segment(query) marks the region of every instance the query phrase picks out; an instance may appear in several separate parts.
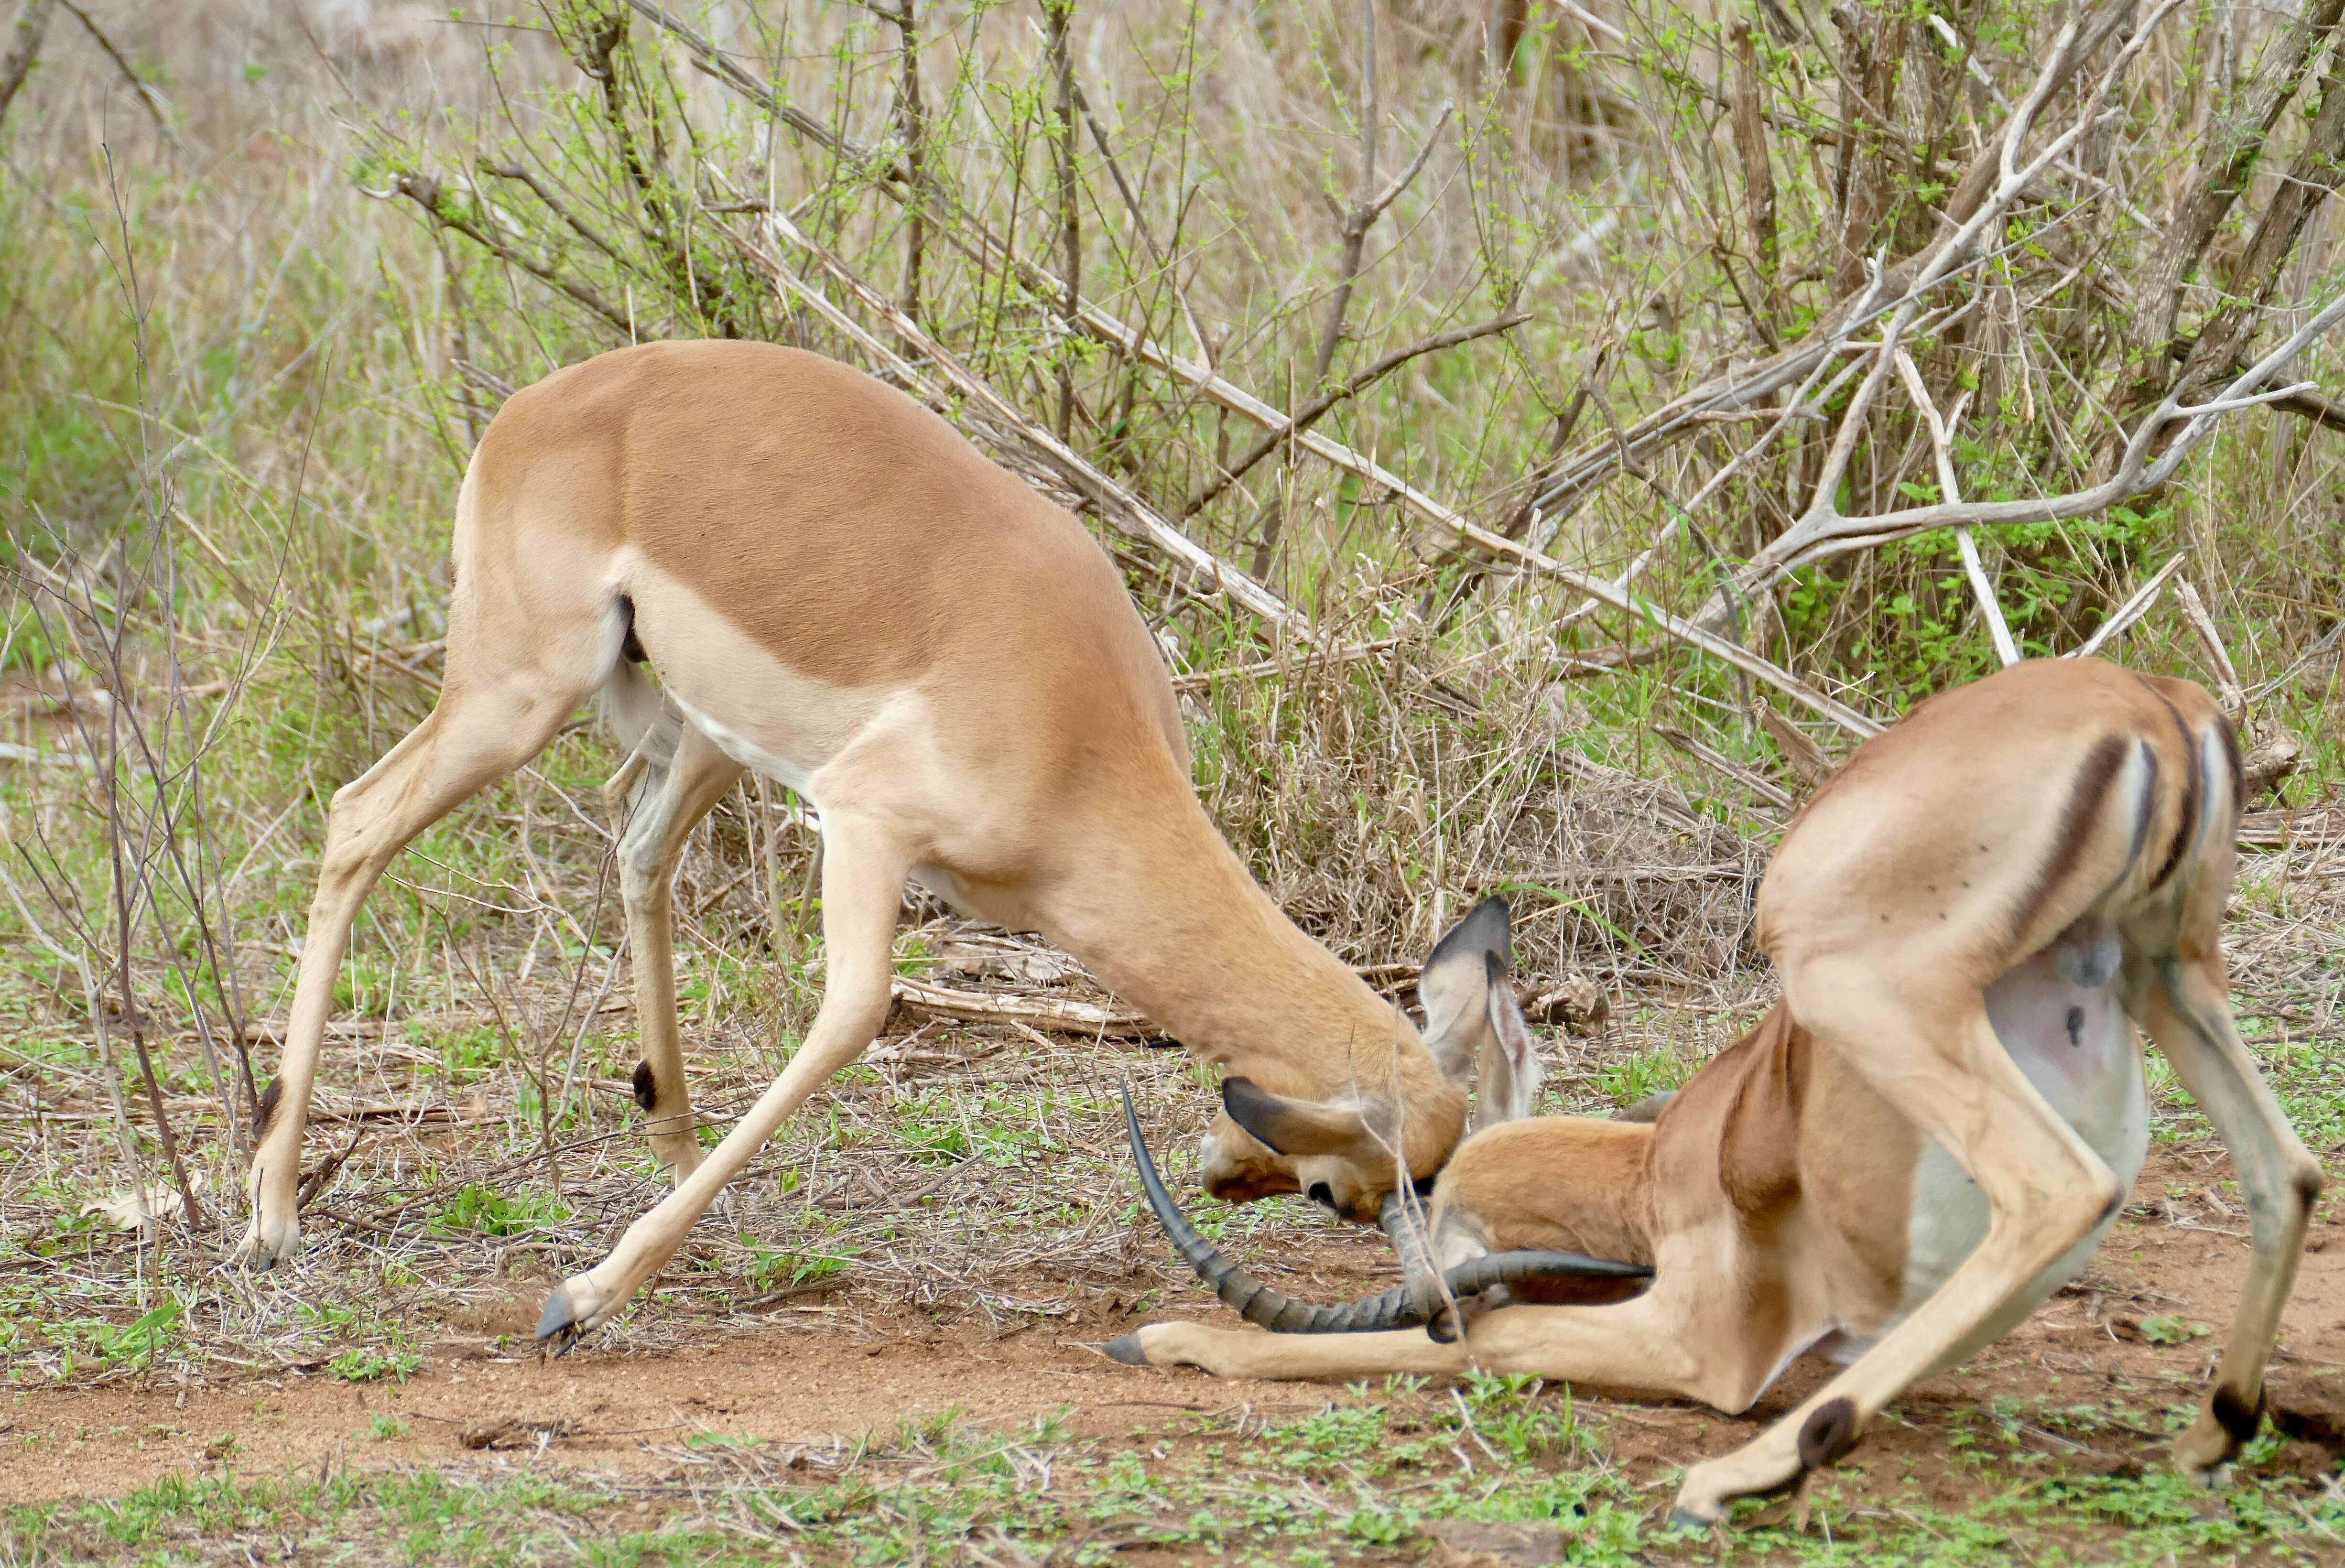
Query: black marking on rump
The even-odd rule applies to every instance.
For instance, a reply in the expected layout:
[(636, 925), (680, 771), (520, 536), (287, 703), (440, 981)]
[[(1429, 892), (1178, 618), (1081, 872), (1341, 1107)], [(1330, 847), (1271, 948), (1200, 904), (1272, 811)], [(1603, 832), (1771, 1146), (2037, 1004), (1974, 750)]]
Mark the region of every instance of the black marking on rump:
[(617, 606), (624, 618), (624, 629), (621, 652), (622, 658), (628, 663), (640, 664), (647, 662), (647, 654), (636, 632), (634, 623), (634, 607), (631, 598), (622, 594), (616, 601)]
[(1844, 1396), (1835, 1398), (1818, 1407), (1802, 1425), (1798, 1437), (1798, 1454), (1802, 1471), (1816, 1471), (1834, 1464), (1856, 1446), (1861, 1433), (1853, 1402)]
[(259, 1099), (256, 1133), (257, 1138), (265, 1138), (272, 1124), (282, 1098), (282, 1078), (272, 1078)]
[(2126, 753), (2125, 741), (2111, 733), (2096, 742), (2075, 778), (2052, 852), (2015, 912), (2013, 922), (2014, 936), (2022, 941), (2051, 898), (2076, 868)]
[(2216, 730), (2222, 743), (2228, 766), (2231, 797), (2236, 805), (2243, 808), (2245, 793), (2243, 764), (2236, 733), (2228, 715), (2218, 711), (2216, 719)]
[(641, 1109), (647, 1113), (654, 1109), (656, 1099), (656, 1079), (647, 1061), (639, 1061), (633, 1071), (632, 1079), (633, 1096)]
[(2078, 1006), (2072, 1006), (2067, 1011), (2066, 1017), (2066, 1027), (2072, 1048), (2081, 1047), (2081, 1030), (2085, 1018), (2084, 1009)]
[(2137, 754), (2144, 767), (2143, 786), (2139, 793), (2127, 860), (2128, 868), (2137, 860), (2147, 842), (2158, 795), (2159, 765), (2156, 751), (2145, 738), (2137, 744)]
[(2233, 1441), (2235, 1446), (2244, 1446), (2257, 1436), (2264, 1419), (2267, 1396), (2260, 1389), (2251, 1408), (2229, 1384), (2218, 1385), (2209, 1400), (2209, 1413)]
[(2174, 724), (2188, 763), (2187, 780), (2175, 835), (2166, 857), (2150, 885), (2152, 892), (2163, 887), (2178, 868), (2188, 845), (2195, 836), (2202, 806), (2205, 784), (2202, 772), (2199, 749), (2180, 714), (2162, 693), (2144, 683), (2167, 712)]

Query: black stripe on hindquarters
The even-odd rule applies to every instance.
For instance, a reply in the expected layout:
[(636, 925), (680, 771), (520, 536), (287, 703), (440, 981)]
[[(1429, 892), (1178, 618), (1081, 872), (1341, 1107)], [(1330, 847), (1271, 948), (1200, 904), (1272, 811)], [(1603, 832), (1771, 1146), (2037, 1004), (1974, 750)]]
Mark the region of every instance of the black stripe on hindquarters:
[(616, 602), (624, 618), (625, 622), (620, 656), (626, 662), (637, 664), (647, 663), (647, 654), (635, 631), (635, 612), (631, 597), (621, 594)]
[(2014, 936), (2023, 941), (2047, 903), (2077, 866), (2126, 754), (2126, 743), (2121, 737), (2108, 733), (2096, 742), (2075, 777), (2052, 852), (2016, 910), (2013, 923)]
[(2226, 758), (2233, 801), (2238, 809), (2244, 810), (2246, 806), (2244, 768), (2237, 733), (2228, 715), (2218, 712), (2216, 725)]
[(2173, 721), (2187, 763), (2186, 783), (2175, 835), (2167, 855), (2150, 885), (2152, 892), (2163, 887), (2178, 868), (2189, 844), (2196, 834), (2202, 807), (2205, 784), (2199, 747), (2178, 711), (2155, 686), (2147, 686)]

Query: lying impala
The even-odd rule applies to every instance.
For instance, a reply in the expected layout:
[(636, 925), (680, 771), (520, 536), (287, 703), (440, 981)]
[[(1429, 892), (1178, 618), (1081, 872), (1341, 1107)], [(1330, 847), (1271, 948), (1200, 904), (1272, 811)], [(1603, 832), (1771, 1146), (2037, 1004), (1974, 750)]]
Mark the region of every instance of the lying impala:
[[(1432, 1239), (1455, 1293), (1511, 1303), (1469, 1318), (1462, 1340), (1396, 1326), (1428, 1320), (1421, 1291), (1332, 1310), (1287, 1301), (1228, 1266), (1183, 1219), (1141, 1151), (1150, 1198), (1186, 1256), (1252, 1320), (1318, 1339), (1160, 1322), (1109, 1346), (1117, 1360), (1269, 1378), (1454, 1372), (1472, 1366), (1693, 1399), (1742, 1411), (1804, 1351), (1823, 1351), (1846, 1368), (1749, 1445), (1688, 1471), (1676, 1501), (1680, 1522), (1714, 1522), (1736, 1497), (1775, 1491), (1848, 1452), (1869, 1419), (1912, 1382), (1957, 1363), (2002, 1334), (2085, 1267), (2144, 1161), (2148, 1128), (2143, 1067), (2128, 1016), (2153, 1037), (2232, 1153), (2252, 1219), (2253, 1259), (2218, 1378), (2175, 1454), (2186, 1473), (2214, 1476), (2259, 1428), (2263, 1370), (2321, 1179), (2234, 1028), (2218, 926), (2233, 878), (2239, 790), (2234, 740), (2220, 712), (2199, 687), (2078, 660), (2027, 663), (1932, 700), (1859, 750), (1807, 805), (1768, 870), (1758, 901), (1759, 934), (1785, 996), (1756, 1029), (1703, 1067), (1650, 1124), (1571, 1118), (1517, 1121), (1478, 1132), (1457, 1151), (1435, 1189)], [(1302, 1158), (1324, 1137), (1318, 1108), (1242, 1092), (1226, 1108), (1268, 1147)], [(1571, 1259), (1523, 1258), (1523, 1248), (1593, 1254), (1650, 1274), (1650, 1288), (1617, 1279), (1508, 1285), (1525, 1273), (1572, 1273)]]
[[(606, 1260), (553, 1290), (538, 1331), (563, 1345), (609, 1320), (666, 1260), (720, 1190), (823, 1081), (866, 1049), (888, 1010), (892, 938), (908, 875), (985, 919), (1048, 934), (1200, 1055), (1314, 1110), (1329, 1135), (1311, 1155), (1274, 1154), (1225, 1120), (1211, 1135), (1206, 1186), (1232, 1199), (1304, 1189), (1355, 1219), (1388, 1219), (1420, 1294), (1435, 1300), (1421, 1229), (1396, 1202), (1395, 1139), (1409, 1173), (1428, 1179), (1456, 1145), (1467, 1109), (1459, 1077), (1477, 1053), (1495, 1054), (1487, 1007), (1459, 1010), (1425, 1041), (1365, 984), (1283, 916), (1218, 835), (1193, 795), (1178, 708), (1158, 651), (1110, 560), (1074, 519), (983, 458), (940, 419), (873, 379), (816, 355), (766, 345), (694, 341), (628, 348), (560, 371), (509, 400), (478, 444), (457, 501), (443, 691), (432, 713), (334, 800), (279, 1078), (268, 1089), (243, 1255), (264, 1268), (297, 1249), (299, 1149), (336, 973), (360, 902), (401, 848), (468, 795), (532, 759), (580, 705), (595, 695), (634, 750), (613, 787), (625, 801), (618, 858), (642, 1036), (634, 1090), (674, 1191), (628, 1229)], [(671, 949), (672, 882), (690, 830), (748, 769), (783, 782), (819, 813), (827, 987), (813, 1027), (785, 1071), (712, 1150), (696, 1138), (677, 1026)]]

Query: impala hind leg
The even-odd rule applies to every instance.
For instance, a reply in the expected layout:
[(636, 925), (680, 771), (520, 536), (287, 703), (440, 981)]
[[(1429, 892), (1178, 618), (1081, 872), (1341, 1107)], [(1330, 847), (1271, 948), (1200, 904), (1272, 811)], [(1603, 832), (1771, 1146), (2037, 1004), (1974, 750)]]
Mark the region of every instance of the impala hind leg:
[(823, 822), (822, 915), (827, 975), (824, 996), (812, 1027), (785, 1070), (700, 1164), (668, 1197), (631, 1226), (604, 1261), (557, 1287), (548, 1299), (536, 1335), (540, 1340), (556, 1337), (559, 1351), (615, 1314), (678, 1249), (698, 1219), (770, 1136), (832, 1075), (861, 1054), (884, 1023), (890, 1005), (893, 939), (906, 878), (917, 855), (883, 823), (831, 808)]
[(632, 962), (641, 1058), (634, 1073), (634, 1094), (646, 1118), (646, 1131), (655, 1158), (681, 1184), (704, 1158), (691, 1103), (677, 1017), (673, 952), (674, 880), (691, 832), (745, 772), (695, 727), (685, 726), (670, 758), (647, 760), (630, 792), (617, 855)]
[(2236, 1029), (2218, 950), (2203, 957), (2158, 960), (2137, 1010), (2188, 1090), (2208, 1115), (2234, 1159), (2251, 1219), (2252, 1250), (2248, 1279), (2219, 1368), (2198, 1421), (2176, 1441), (2176, 1463), (2188, 1473), (2208, 1477), (2255, 1436), (2262, 1417), (2262, 1373), (2299, 1265), (2310, 1211), (2324, 1184), (2320, 1167), (2301, 1144)]
[(290, 1258), (299, 1245), (297, 1203), (301, 1143), (335, 982), (358, 909), (389, 864), (415, 836), (482, 786), (513, 771), (539, 752), (584, 698), (588, 684), (581, 680), (575, 691), (513, 678), (468, 682), (452, 672), (438, 706), (368, 772), (335, 794), (297, 978), (279, 1073), (262, 1098), (260, 1140), (247, 1176), (252, 1215), (237, 1259), (262, 1269)]
[(1995, 1037), (1978, 989), (1929, 994), (1907, 973), (1890, 982), (1868, 955), (1786, 972), (1786, 991), (1802, 1021), (1909, 1119), (1944, 1148), (1983, 1189), (1992, 1211), (1986, 1236), (1939, 1289), (1855, 1361), (1751, 1443), (1687, 1472), (1672, 1517), (1695, 1525), (1716, 1522), (1737, 1497), (1772, 1492), (1794, 1482), (1804, 1471), (1828, 1466), (1855, 1445), (1864, 1423), (1914, 1381), (1954, 1363), (1998, 1332), (1999, 1320), (2025, 1289), (2113, 1216), (2122, 1193), (2109, 1168), (2042, 1098)]

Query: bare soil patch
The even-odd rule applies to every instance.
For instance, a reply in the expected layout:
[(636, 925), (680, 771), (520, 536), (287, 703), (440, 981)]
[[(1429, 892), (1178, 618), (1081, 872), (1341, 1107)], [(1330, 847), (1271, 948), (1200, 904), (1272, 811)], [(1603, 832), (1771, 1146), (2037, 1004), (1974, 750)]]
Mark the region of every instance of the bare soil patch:
[[(8, 1443), (0, 1452), (0, 1498), (14, 1502), (123, 1493), (173, 1473), (551, 1466), (642, 1482), (685, 1480), (703, 1458), (695, 1439), (759, 1440), (769, 1452), (836, 1452), (947, 1411), (980, 1422), (1015, 1423), (1062, 1411), (1072, 1433), (1112, 1440), (1162, 1433), (1184, 1413), (1248, 1410), (1268, 1421), (1381, 1395), (1324, 1385), (1215, 1381), (1188, 1370), (1135, 1371), (1107, 1362), (1090, 1347), (1148, 1318), (1212, 1310), (1191, 1295), (1166, 1309), (1137, 1313), (1109, 1300), (1061, 1320), (995, 1329), (973, 1313), (948, 1326), (916, 1311), (816, 1302), (744, 1320), (678, 1320), (671, 1349), (626, 1351), (592, 1342), (558, 1361), (525, 1349), (540, 1291), (533, 1283), (448, 1327), (405, 1384), (349, 1382), (311, 1368), (14, 1393), (5, 1409)], [(2163, 1411), (2198, 1396), (2246, 1273), (2246, 1220), (2223, 1189), (2229, 1165), (2214, 1150), (2158, 1148), (2132, 1194), (2132, 1209), (2086, 1277), (1966, 1368), (1910, 1390), (1844, 1466), (1845, 1479), (1925, 1477), (1940, 1503), (1954, 1504), (1982, 1485), (1982, 1472), (1952, 1464), (1951, 1436), (2000, 1398), (2119, 1406), (2119, 1415), (2086, 1437), (2021, 1422), (2019, 1434), (2063, 1466), (2088, 1473), (2131, 1473), (2164, 1462)], [(2345, 1224), (2317, 1224), (2285, 1319), (2286, 1342), (2269, 1380), (2276, 1417), (2305, 1436), (2283, 1448), (2279, 1465), (2304, 1475), (2332, 1465), (2345, 1406)], [(1669, 1469), (1742, 1443), (1830, 1374), (1807, 1361), (1739, 1418), (1689, 1405), (1585, 1398), (1582, 1411), (1608, 1431), (1615, 1462), (1641, 1482), (1659, 1484)], [(1329, 1234), (1279, 1271), (1291, 1284), (1334, 1293), (1378, 1283), (1387, 1270), (1379, 1238)]]

